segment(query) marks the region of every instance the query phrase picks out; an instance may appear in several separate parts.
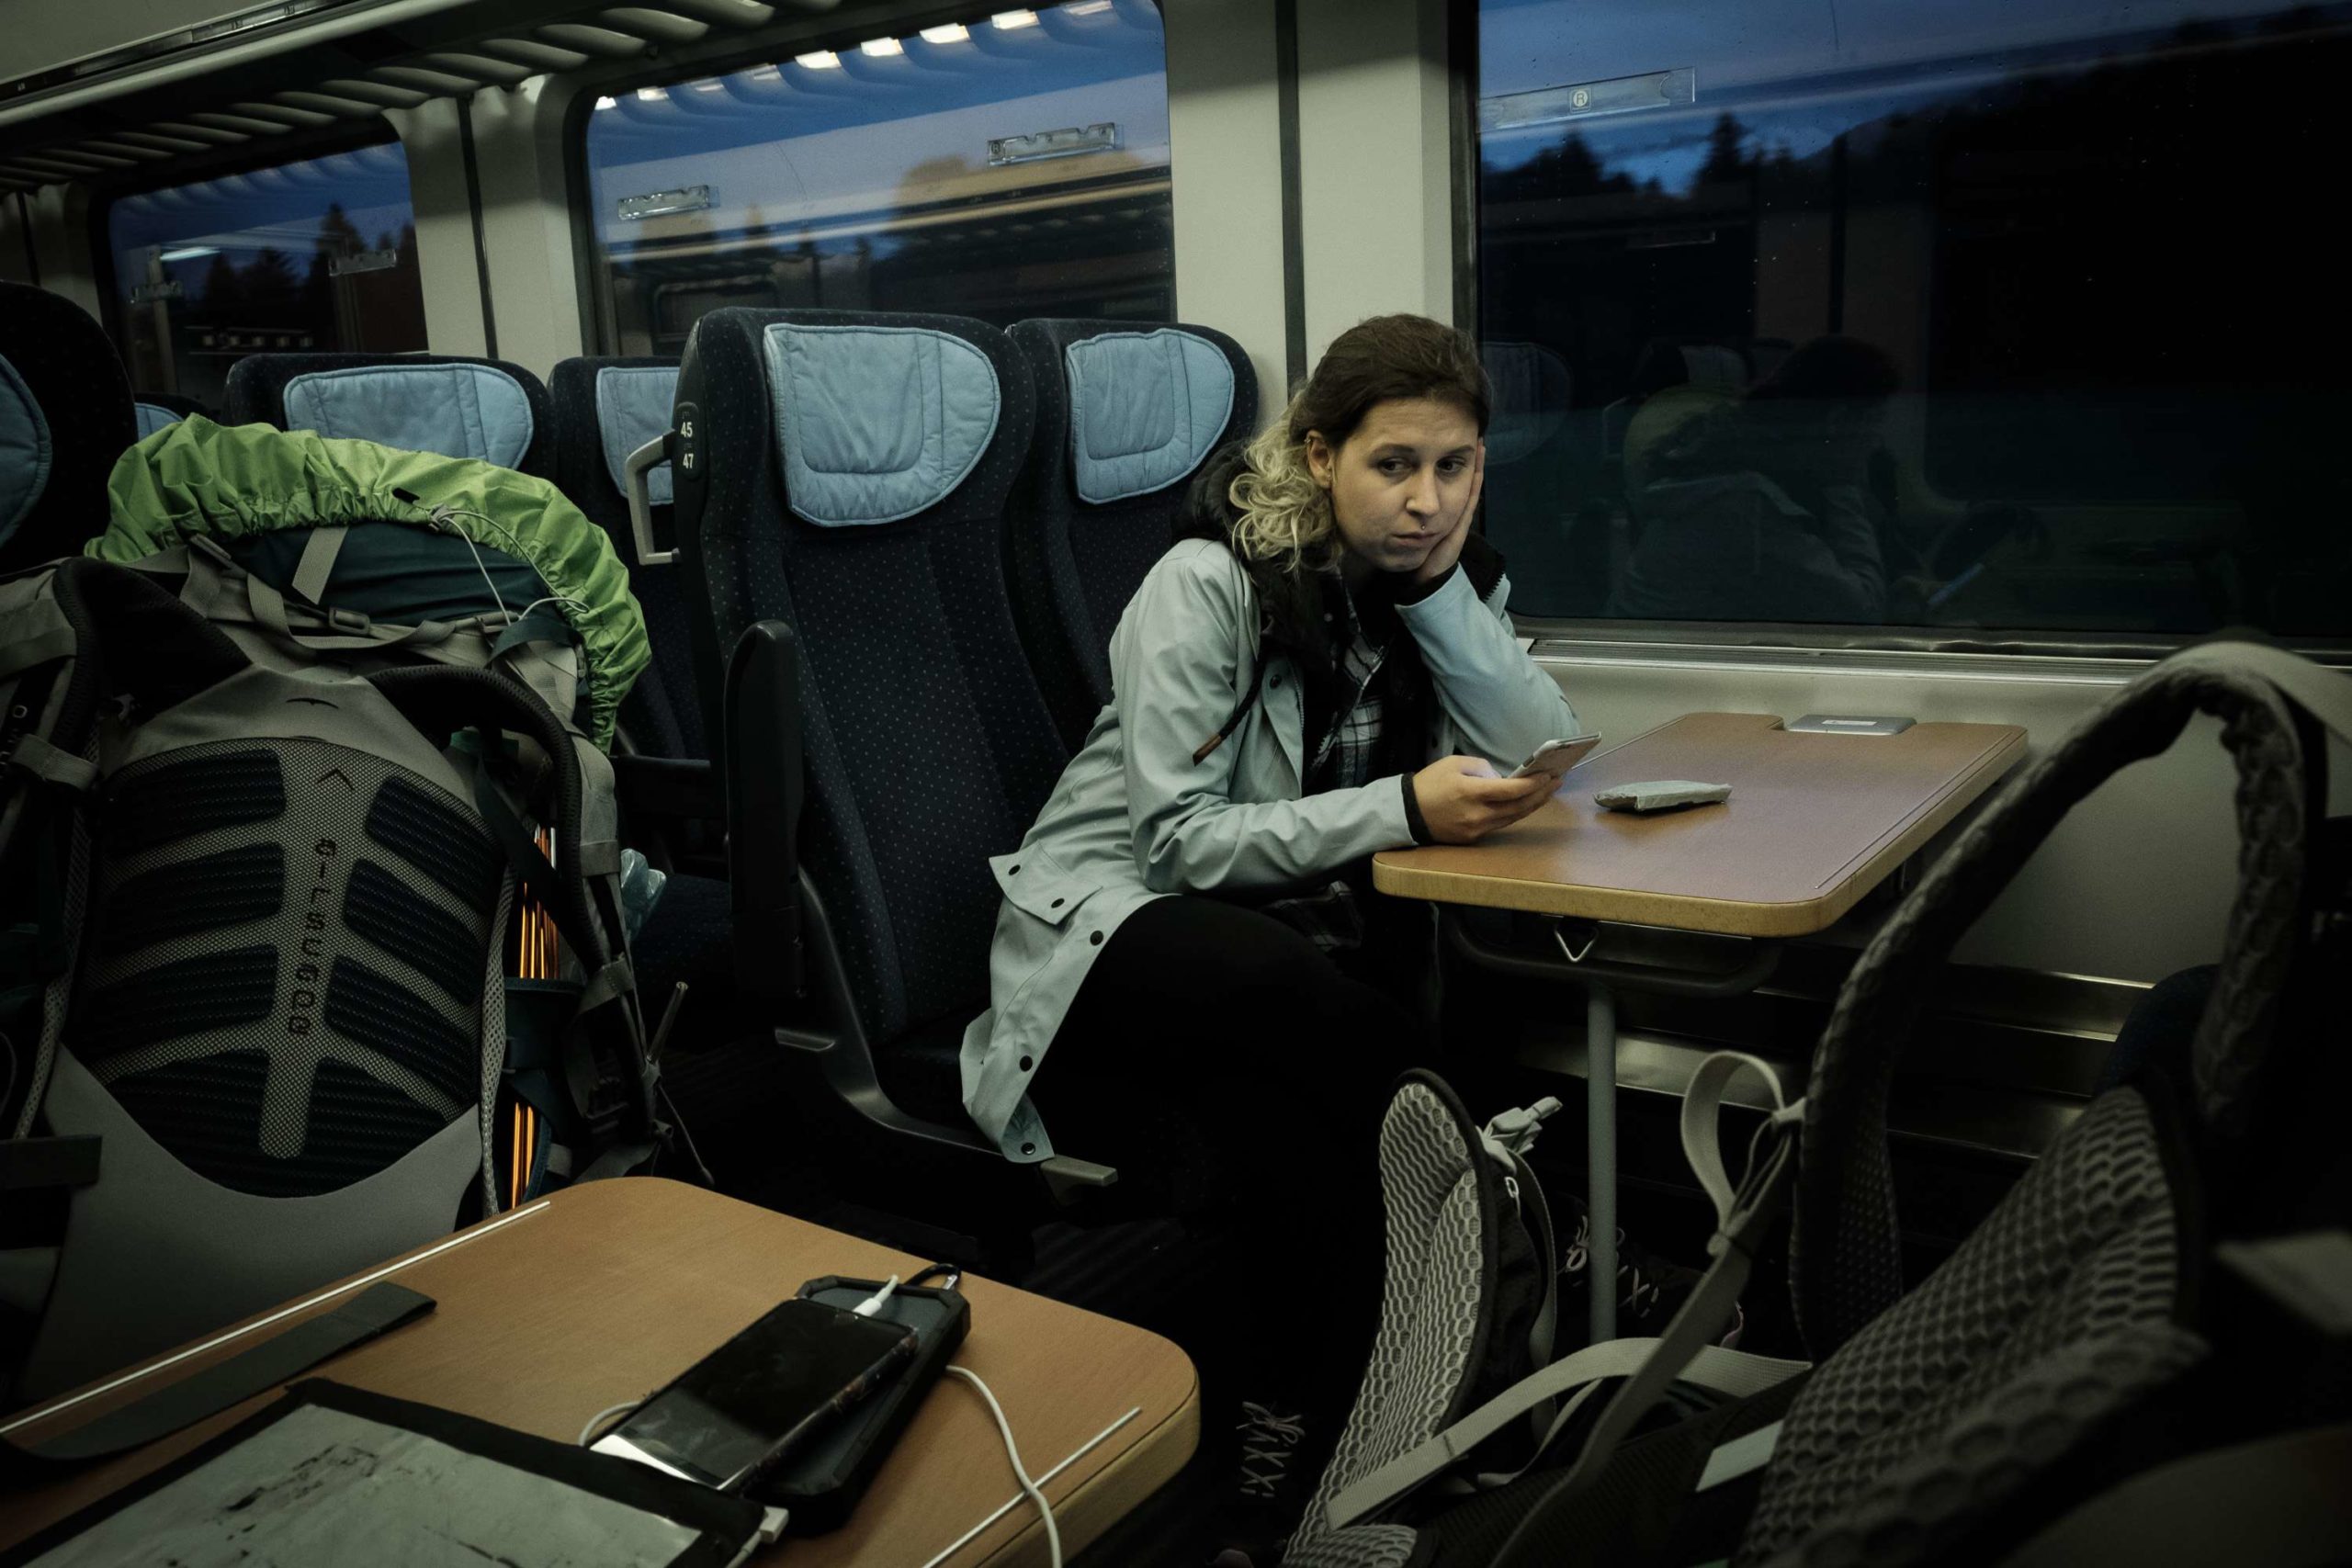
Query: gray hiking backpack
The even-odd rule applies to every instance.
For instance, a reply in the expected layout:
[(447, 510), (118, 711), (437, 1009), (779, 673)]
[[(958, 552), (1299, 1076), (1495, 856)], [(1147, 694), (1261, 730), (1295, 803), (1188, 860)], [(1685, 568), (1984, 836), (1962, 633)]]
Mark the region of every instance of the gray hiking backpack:
[[(2352, 867), (2319, 851), (2327, 736), (2352, 740), (2352, 681), (2275, 649), (2220, 642), (2178, 654), (2132, 684), (2005, 788), (1889, 919), (1854, 966), (1815, 1055), (1805, 1097), (1789, 1102), (1766, 1063), (1723, 1053), (1702, 1065), (1684, 1100), (1684, 1150), (1718, 1214), (1710, 1270), (1659, 1337), (1588, 1347), (1488, 1396), (1484, 1325), (1497, 1310), (1476, 1262), (1490, 1206), (1466, 1201), (1483, 1151), (1427, 1085), (1407, 1079), (1390, 1105), (1381, 1146), (1391, 1271), (1374, 1359), (1337, 1452), (1283, 1561), (1295, 1568), (1533, 1568), (1533, 1564), (1910, 1564), (2064, 1561), (2066, 1540), (2137, 1538), (2143, 1561), (2209, 1561), (2163, 1551), (2165, 1494), (2173, 1540), (2226, 1539), (2234, 1561), (2336, 1562), (2352, 1553), (2352, 1532), (2330, 1485), (2300, 1501), (2278, 1486), (2198, 1489), (2196, 1475), (2245, 1474), (2264, 1441), (2341, 1453), (2352, 1388), (2342, 1374), (2352, 1259), (2352, 1154), (2340, 1124), (2352, 1077), (2334, 984), (2352, 953)], [(2182, 1072), (2149, 1071), (2097, 1097), (1948, 1261), (1905, 1292), (1885, 1128), (1888, 1089), (1928, 976), (2068, 809), (2125, 763), (2165, 750), (2198, 713), (2217, 716), (2237, 769), (2242, 879), (2215, 983)], [(1793, 1196), (1791, 1282), (1799, 1323), (1817, 1366), (1720, 1349), (1752, 1261)], [(1717, 1110), (1743, 1077), (1742, 1103), (1765, 1108), (1736, 1180), (1716, 1145)], [(1552, 1411), (1528, 1458), (1525, 1416)], [(2190, 1478), (2134, 1490), (2147, 1472)]]
[(501, 668), (406, 657), (377, 623), (248, 589), (261, 578), (202, 547), (144, 570), (81, 558), (0, 582), (0, 1371), (22, 1400), (39, 1397), (390, 1256), (560, 1183), (644, 1167), (664, 1138), (619, 912), (610, 764), (577, 728)]

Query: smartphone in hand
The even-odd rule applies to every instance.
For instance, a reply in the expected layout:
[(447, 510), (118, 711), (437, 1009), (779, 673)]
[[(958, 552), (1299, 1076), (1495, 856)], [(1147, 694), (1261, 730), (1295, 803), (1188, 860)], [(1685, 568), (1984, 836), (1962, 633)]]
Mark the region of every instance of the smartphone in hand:
[(1508, 776), (1512, 779), (1524, 779), (1539, 773), (1547, 774), (1556, 781), (1589, 754), (1602, 738), (1595, 733), (1570, 738), (1547, 740), (1538, 747), (1521, 766)]
[(630, 1459), (721, 1491), (741, 1492), (803, 1447), (836, 1417), (899, 1373), (914, 1356), (919, 1343), (911, 1330), (813, 1300), (786, 1300), (656, 1393), (593, 1448), (595, 1451)]

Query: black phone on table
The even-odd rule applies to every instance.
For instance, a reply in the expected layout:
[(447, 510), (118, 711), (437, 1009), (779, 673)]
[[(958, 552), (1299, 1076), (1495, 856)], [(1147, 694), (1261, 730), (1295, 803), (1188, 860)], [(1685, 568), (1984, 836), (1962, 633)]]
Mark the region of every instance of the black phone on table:
[(1523, 779), (1544, 773), (1556, 781), (1587, 756), (1602, 738), (1594, 733), (1548, 740), (1538, 747), (1520, 767), (1508, 776), (1512, 779)]
[(593, 1447), (594, 1451), (632, 1459), (721, 1491), (742, 1492), (808, 1443), (834, 1419), (889, 1381), (915, 1356), (919, 1341), (907, 1326), (859, 1316), (839, 1306), (800, 1298), (783, 1302), (652, 1395)]
[[(769, 1474), (758, 1492), (758, 1500), (789, 1508), (788, 1534), (801, 1536), (824, 1532), (846, 1523), (897, 1440), (965, 1340), (970, 1319), (970, 1306), (959, 1292), (960, 1271), (950, 1266), (935, 1266), (913, 1277), (918, 1281), (944, 1277), (943, 1284), (901, 1284), (882, 1306), (876, 1317), (915, 1331), (921, 1347), (915, 1360), (870, 1399), (827, 1427)], [(880, 1280), (829, 1277), (804, 1283), (798, 1294), (836, 1306), (854, 1306), (880, 1289)]]

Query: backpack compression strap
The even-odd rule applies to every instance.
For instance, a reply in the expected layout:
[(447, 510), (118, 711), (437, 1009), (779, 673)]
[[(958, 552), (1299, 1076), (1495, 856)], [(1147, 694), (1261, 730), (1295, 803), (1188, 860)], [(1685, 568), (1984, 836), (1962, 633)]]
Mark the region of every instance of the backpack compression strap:
[[(1686, 1158), (1716, 1209), (1718, 1226), (1707, 1247), (1713, 1260), (1695, 1291), (1677, 1313), (1648, 1360), (1618, 1390), (1590, 1432), (1576, 1463), (1538, 1498), (1495, 1555), (1495, 1568), (1509, 1568), (1516, 1547), (1535, 1547), (1532, 1528), (1536, 1520), (1596, 1481), (1621, 1443), (1702, 1351), (1714, 1344), (1730, 1322), (1759, 1248), (1792, 1185), (1805, 1101), (1787, 1100), (1774, 1070), (1763, 1060), (1738, 1053), (1714, 1053), (1702, 1062), (1685, 1094), (1679, 1122)], [(1733, 1186), (1721, 1156), (1717, 1122), (1724, 1094), (1743, 1066), (1757, 1071), (1768, 1087), (1773, 1104), (1738, 1185)], [(1802, 1363), (1781, 1362), (1788, 1376), (1802, 1369)]]

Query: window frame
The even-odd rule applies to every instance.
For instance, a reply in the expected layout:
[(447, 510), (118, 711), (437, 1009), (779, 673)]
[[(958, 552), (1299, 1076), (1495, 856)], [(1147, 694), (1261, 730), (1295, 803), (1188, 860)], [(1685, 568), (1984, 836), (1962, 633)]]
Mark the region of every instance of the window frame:
[[(906, 0), (859, 10), (854, 21), (831, 13), (773, 24), (750, 35), (731, 34), (719, 41), (662, 50), (655, 56), (581, 70), (563, 76), (571, 96), (563, 107), (560, 132), (565, 202), (570, 223), (583, 354), (597, 355), (619, 355), (617, 332), (599, 284), (597, 227), (588, 164), (586, 129), (597, 97), (644, 87), (666, 87), (775, 61), (781, 53), (841, 49), (886, 31), (899, 37), (925, 26), (984, 19), (992, 8), (982, 0)], [(1166, 0), (1147, 0), (1161, 17), (1164, 38)], [(1166, 91), (1165, 54), (1161, 78)]]
[[(173, 159), (146, 164), (80, 182), (87, 197), (86, 236), (92, 257), (92, 276), (99, 296), (101, 324), (121, 357), (128, 337), (118, 268), (108, 221), (111, 206), (128, 197), (236, 175), (252, 173), (378, 146), (406, 147), (388, 115), (378, 115), (265, 139)], [(413, 182), (412, 178), (411, 212), (414, 219)], [(420, 263), (419, 290), (424, 288)]]
[[(1699, 650), (1693, 658), (1729, 649), (1863, 655), (1884, 653), (2045, 659), (2159, 660), (2190, 646), (2239, 635), (2276, 644), (2327, 664), (2352, 666), (2352, 635), (2280, 636), (2250, 627), (2191, 633), (2070, 631), (2041, 627), (1966, 627), (1899, 625), (1838, 626), (1795, 622), (1668, 621), (1531, 615), (1513, 609), (1511, 618), (1521, 636), (1534, 638), (1540, 655), (1545, 643), (1608, 644), (1634, 649), (1650, 648), (1670, 660), (1674, 644)], [(1479, 237), (1483, 230), (1483, 169), (1477, 121), (1483, 63), (1479, 48), (1479, 0), (1446, 0), (1445, 32), (1453, 91), (1452, 173), (1454, 181), (1454, 298), (1457, 324), (1482, 345)]]

